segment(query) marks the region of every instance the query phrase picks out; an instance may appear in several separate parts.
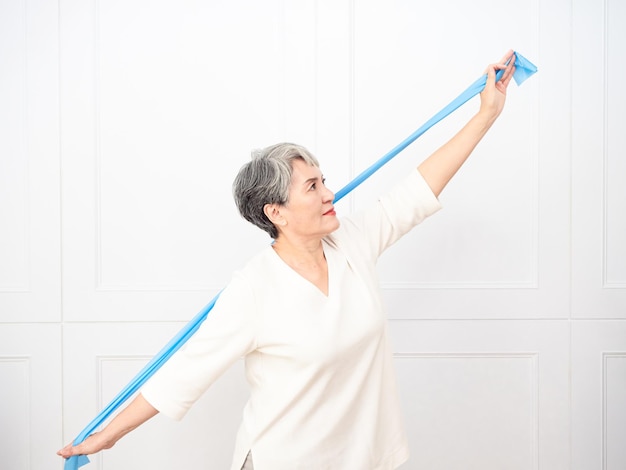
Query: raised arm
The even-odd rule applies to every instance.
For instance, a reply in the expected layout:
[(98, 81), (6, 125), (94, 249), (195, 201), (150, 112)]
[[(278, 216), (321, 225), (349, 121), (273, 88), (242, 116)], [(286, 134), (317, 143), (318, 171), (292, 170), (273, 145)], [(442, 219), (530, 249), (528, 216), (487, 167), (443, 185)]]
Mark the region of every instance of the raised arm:
[[(440, 194), (447, 184), (460, 168), (500, 114), (504, 106), (507, 87), (513, 75), (515, 58), (514, 52), (511, 50), (504, 56), (500, 62), (487, 66), (487, 83), (481, 95), (481, 103), (479, 111), (470, 120), (454, 137), (436, 151), (419, 165), (418, 169), (436, 196)], [(496, 72), (501, 69), (505, 72), (496, 83)]]
[(159, 412), (151, 405), (140, 394), (123, 410), (101, 431), (93, 434), (88, 437), (81, 443), (75, 446), (70, 443), (65, 447), (56, 453), (66, 459), (72, 456), (93, 454), (105, 449), (111, 448), (122, 437), (156, 415)]

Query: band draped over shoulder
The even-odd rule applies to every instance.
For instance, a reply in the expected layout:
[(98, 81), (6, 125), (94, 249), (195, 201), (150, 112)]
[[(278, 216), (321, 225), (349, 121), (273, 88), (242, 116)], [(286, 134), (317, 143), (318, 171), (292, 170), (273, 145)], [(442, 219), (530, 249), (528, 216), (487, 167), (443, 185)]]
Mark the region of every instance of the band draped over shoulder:
[[(219, 292), (189, 323), (174, 336), (130, 382), (85, 428), (73, 441), (74, 445), (80, 444), (91, 434), (118, 408), (140, 388), (195, 332), (206, 318), (219, 297)], [(391, 150), (336, 193), (334, 202), (339, 201), (433, 126), (483, 90), (487, 81), (486, 73), (473, 83), (462, 93), (412, 134)], [(516, 69), (513, 77), (519, 86), (537, 71), (537, 67), (515, 51), (516, 60), (515, 65)], [(66, 460), (64, 470), (75, 470), (90, 462), (86, 455), (72, 456)], [(501, 69), (496, 75), (496, 79), (500, 78), (503, 72)]]

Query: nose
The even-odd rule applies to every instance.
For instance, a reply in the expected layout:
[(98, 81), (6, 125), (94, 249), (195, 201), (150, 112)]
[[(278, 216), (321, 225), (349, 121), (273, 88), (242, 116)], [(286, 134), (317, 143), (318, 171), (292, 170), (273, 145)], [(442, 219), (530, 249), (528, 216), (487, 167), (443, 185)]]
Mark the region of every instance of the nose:
[(326, 187), (324, 187), (326, 191), (325, 190), (324, 198), (324, 202), (333, 201), (334, 199), (334, 192), (328, 188)]

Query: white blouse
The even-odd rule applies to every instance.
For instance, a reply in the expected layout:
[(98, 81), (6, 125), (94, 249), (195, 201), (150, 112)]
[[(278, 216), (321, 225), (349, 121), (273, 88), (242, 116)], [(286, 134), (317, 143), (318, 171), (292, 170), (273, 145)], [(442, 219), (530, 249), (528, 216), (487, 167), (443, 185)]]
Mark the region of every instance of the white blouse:
[(231, 470), (239, 470), (251, 449), (255, 470), (393, 470), (408, 459), (408, 447), (403, 427), (387, 330), (387, 322), (375, 267), (379, 255), (413, 227), (440, 208), (439, 202), (419, 173), (414, 171), (369, 210), (342, 220), (340, 228), (322, 241), (328, 265), (329, 291), (328, 296), (293, 270), (268, 246), (236, 273), (197, 332), (141, 389), (145, 399), (163, 414), (179, 420), (209, 386), (229, 367), (243, 356), (251, 395), (245, 407), (237, 438)]

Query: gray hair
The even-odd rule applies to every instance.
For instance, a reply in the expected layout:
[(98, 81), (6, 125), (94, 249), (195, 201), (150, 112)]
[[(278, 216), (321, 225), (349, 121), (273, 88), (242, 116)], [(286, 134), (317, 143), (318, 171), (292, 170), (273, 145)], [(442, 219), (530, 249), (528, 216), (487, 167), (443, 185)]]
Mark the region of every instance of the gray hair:
[(292, 161), (299, 158), (311, 166), (320, 167), (317, 159), (304, 147), (290, 143), (279, 143), (263, 149), (253, 151), (251, 160), (241, 168), (233, 183), (233, 194), (238, 210), (243, 218), (265, 231), (275, 240), (278, 236), (278, 230), (265, 214), (264, 209), (265, 204), (276, 204), (283, 205), (288, 202), (289, 188), (292, 176)]

